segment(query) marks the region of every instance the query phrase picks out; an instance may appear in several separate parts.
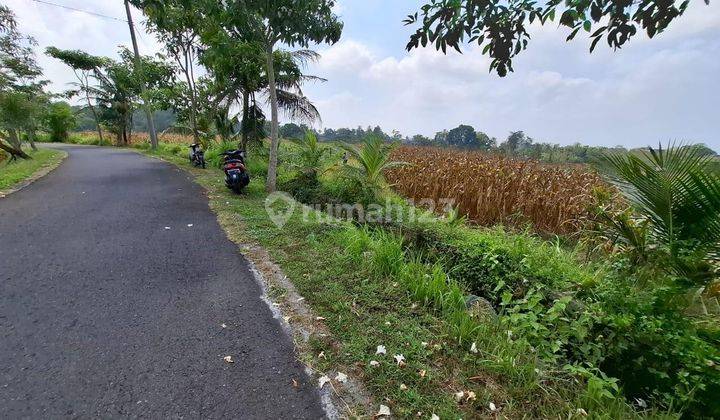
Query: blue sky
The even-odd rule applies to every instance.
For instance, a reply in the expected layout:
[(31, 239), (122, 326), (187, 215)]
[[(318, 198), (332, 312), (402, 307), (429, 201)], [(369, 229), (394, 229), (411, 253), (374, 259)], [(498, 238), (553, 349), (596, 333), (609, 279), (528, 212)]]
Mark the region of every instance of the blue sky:
[[(651, 40), (640, 34), (621, 50), (614, 52), (601, 43), (592, 55), (588, 53), (589, 41), (580, 34), (572, 43), (566, 43), (567, 30), (553, 25), (532, 28), (530, 48), (514, 62), (516, 71), (504, 78), (488, 72), (489, 61), (475, 46), (468, 46), (462, 55), (453, 52), (445, 56), (431, 49), (405, 51), (404, 46), (412, 30), (402, 25), (402, 19), (417, 8), (421, 1), (339, 0), (338, 11), (346, 25), (341, 41), (333, 46), (317, 46), (324, 57), (307, 72), (328, 78), (328, 83), (307, 86), (305, 92), (318, 106), (323, 117), (322, 127), (381, 125), (388, 132), (395, 129), (408, 136), (417, 133), (432, 135), (437, 131), (463, 123), (503, 140), (511, 130), (523, 130), (537, 140), (566, 144), (577, 142), (599, 145), (640, 146), (673, 140), (703, 142), (720, 151), (720, 119), (718, 115), (720, 60), (720, 8), (714, 3), (708, 6), (699, 0), (690, 3), (689, 10), (664, 33)], [(114, 56), (119, 44), (129, 45), (126, 26), (121, 23), (23, 0), (7, 0), (7, 4), (18, 14), (21, 30), (36, 37), (42, 50), (48, 45), (84, 49), (92, 53)], [(121, 0), (55, 0), (61, 4), (123, 18), (124, 11)], [(39, 58), (55, 90), (63, 90), (72, 77), (68, 69), (46, 57)], [(162, 48), (147, 34), (140, 35), (142, 53), (154, 52)], [(135, 20), (143, 20), (137, 11)]]

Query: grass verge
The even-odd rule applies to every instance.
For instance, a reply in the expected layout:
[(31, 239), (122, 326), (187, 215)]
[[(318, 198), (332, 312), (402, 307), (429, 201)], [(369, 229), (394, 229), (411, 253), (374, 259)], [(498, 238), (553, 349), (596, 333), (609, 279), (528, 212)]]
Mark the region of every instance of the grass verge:
[(33, 158), (28, 160), (19, 159), (13, 162), (6, 160), (0, 162), (0, 196), (15, 188), (21, 183), (26, 180), (41, 176), (48, 172), (58, 165), (67, 154), (63, 151), (39, 148), (37, 151), (28, 150), (27, 153)]

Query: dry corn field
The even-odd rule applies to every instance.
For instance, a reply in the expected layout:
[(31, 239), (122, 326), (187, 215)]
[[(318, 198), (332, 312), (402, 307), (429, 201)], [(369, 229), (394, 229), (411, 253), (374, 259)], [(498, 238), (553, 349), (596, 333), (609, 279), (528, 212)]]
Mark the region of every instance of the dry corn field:
[(387, 172), (388, 180), (400, 194), (417, 202), (423, 199), (432, 199), (436, 203), (444, 199), (451, 199), (461, 215), (478, 224), (488, 226), (498, 224), (521, 226), (530, 222), (538, 232), (564, 234), (577, 232), (587, 218), (589, 205), (593, 203), (593, 189), (606, 186), (599, 175), (581, 167), (549, 165), (530, 160), (516, 160), (480, 152), (469, 152), (431, 148), (401, 147), (393, 152), (393, 159), (410, 164), (394, 168)]
[[(180, 144), (191, 144), (193, 140), (191, 135), (187, 135), (174, 133), (158, 133), (159, 141), (167, 143)], [(130, 140), (131, 145), (149, 141), (149, 134), (144, 132), (132, 132)], [(96, 139), (98, 138), (97, 132), (93, 131), (84, 131), (75, 133), (71, 135), (89, 140)], [(106, 140), (115, 141), (115, 136), (111, 133), (103, 131), (103, 135)]]

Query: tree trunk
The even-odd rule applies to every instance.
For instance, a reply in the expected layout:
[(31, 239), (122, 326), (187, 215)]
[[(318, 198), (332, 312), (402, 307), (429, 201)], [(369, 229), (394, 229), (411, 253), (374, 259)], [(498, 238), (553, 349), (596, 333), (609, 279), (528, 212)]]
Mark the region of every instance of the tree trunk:
[(15, 148), (14, 146), (6, 144), (0, 140), (0, 149), (4, 150), (5, 151), (11, 155), (11, 159), (16, 156), (18, 156), (24, 159), (33, 159), (28, 155), (21, 149)]
[(249, 121), (248, 122), (249, 116), (249, 92), (243, 91), (243, 114), (241, 126), (241, 149), (244, 150), (247, 148), (248, 141)]
[(99, 123), (99, 118), (97, 113), (90, 100), (89, 95), (86, 90), (86, 98), (88, 106), (90, 109), (93, 115), (96, 125), (97, 133), (98, 131), (100, 146), (101, 144), (102, 146), (103, 142), (102, 130)]
[(180, 65), (186, 78), (190, 92), (191, 108), (190, 117), (193, 134), (193, 140), (195, 144), (199, 144), (199, 133), (197, 127), (197, 102), (195, 89), (195, 85), (190, 73), (192, 64), (192, 60), (189, 56), (189, 52), (185, 50), (183, 51), (185, 66)]
[(271, 129), (270, 138), (271, 142), (266, 187), (266, 192), (274, 192), (276, 189), (277, 167), (279, 142), (278, 133), (279, 129), (278, 112), (278, 106), (273, 59), (273, 43), (268, 41), (267, 50), (267, 72), (270, 92), (271, 112)]
[(32, 131), (28, 131), (27, 136), (28, 136), (28, 140), (32, 149), (35, 151), (37, 151), (38, 150), (35, 144), (34, 137), (35, 137), (35, 133)]

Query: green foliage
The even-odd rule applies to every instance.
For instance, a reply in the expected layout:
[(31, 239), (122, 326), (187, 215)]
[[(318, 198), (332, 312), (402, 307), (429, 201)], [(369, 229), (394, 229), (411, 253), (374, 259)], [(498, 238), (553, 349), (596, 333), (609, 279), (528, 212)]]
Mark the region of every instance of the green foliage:
[[(614, 181), (634, 207), (638, 214), (649, 222), (651, 236), (655, 242), (665, 248), (669, 254), (671, 264), (676, 273), (703, 285), (713, 276), (711, 265), (706, 261), (718, 252), (720, 245), (720, 178), (709, 169), (712, 157), (693, 147), (679, 147), (671, 145), (667, 148), (650, 149), (639, 154), (610, 154), (605, 158), (613, 171)], [(618, 229), (618, 233), (629, 241), (633, 240), (626, 230)]]
[(322, 171), (323, 157), (328, 153), (330, 149), (321, 145), (318, 141), (316, 134), (311, 131), (306, 131), (303, 139), (294, 139), (293, 143), (298, 146), (295, 155), (296, 168), (302, 172), (313, 176), (317, 178), (318, 173)]
[(56, 142), (66, 142), (69, 136), (69, 132), (76, 127), (76, 117), (70, 105), (64, 102), (57, 102), (51, 104), (45, 116), (45, 120), (47, 128), (50, 134), (50, 140)]
[(512, 59), (526, 48), (530, 39), (528, 28), (534, 21), (543, 24), (554, 21), (559, 13), (558, 23), (572, 30), (566, 40), (572, 40), (582, 29), (592, 37), (591, 53), (599, 41), (605, 38), (609, 46), (618, 49), (628, 42), (641, 27), (650, 38), (661, 32), (676, 18), (683, 14), (688, 5), (688, 1), (680, 3), (652, 0), (618, 3), (608, 0), (597, 0), (565, 4), (558, 0), (548, 0), (541, 2), (522, 0), (508, 4), (499, 0), (479, 3), (467, 0), (431, 0), (421, 7), (420, 18), (417, 13), (407, 16), (406, 25), (419, 25), (407, 44), (407, 50), (430, 44), (445, 53), (448, 47), (461, 51), (461, 46), (466, 42), (476, 42), (492, 60), (490, 67), (502, 77), (513, 70)]
[(364, 200), (360, 203), (375, 202), (378, 200), (380, 194), (386, 186), (386, 183), (383, 172), (387, 169), (404, 164), (401, 162), (395, 162), (390, 159), (390, 154), (396, 144), (386, 143), (380, 138), (375, 136), (368, 136), (361, 146), (345, 144), (342, 147), (357, 166), (351, 165), (344, 166), (345, 173), (354, 183), (362, 188), (363, 192), (362, 196)]

